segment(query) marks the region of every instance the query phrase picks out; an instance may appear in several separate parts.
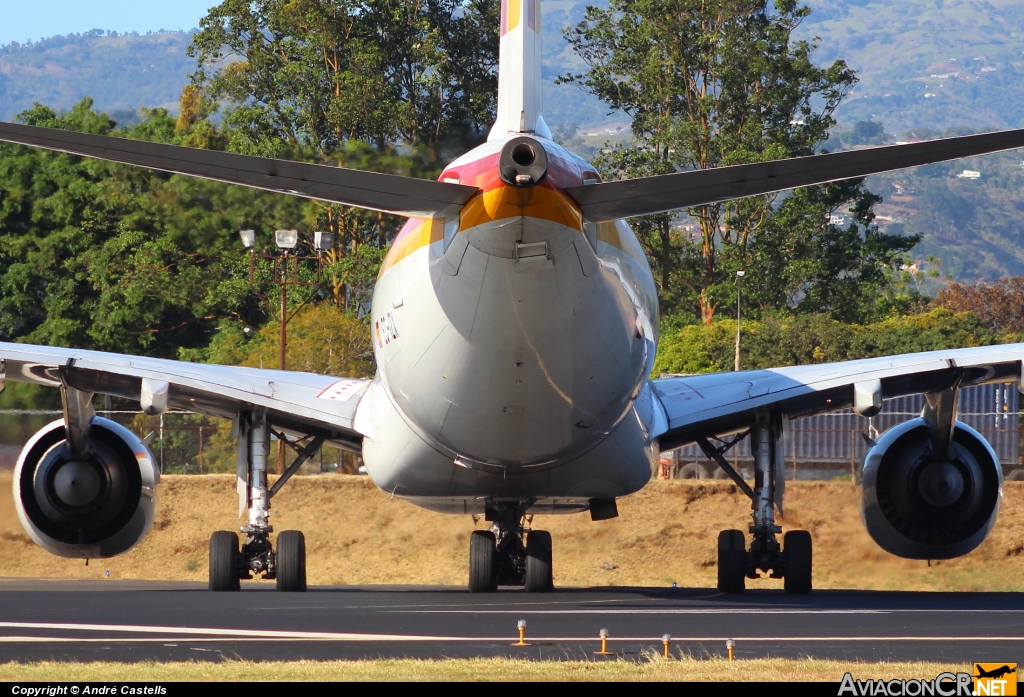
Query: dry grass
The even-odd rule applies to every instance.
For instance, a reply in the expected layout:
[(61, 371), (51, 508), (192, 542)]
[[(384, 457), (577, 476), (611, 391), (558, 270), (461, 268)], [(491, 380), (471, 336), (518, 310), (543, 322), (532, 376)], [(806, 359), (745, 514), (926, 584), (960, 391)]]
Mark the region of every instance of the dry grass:
[[(375, 584), (380, 583), (465, 584), (469, 533), (476, 527), (469, 516), (444, 516), (420, 509), (377, 490), (366, 477), (329, 475), (294, 478), (274, 501), (275, 529), (301, 529), (306, 533), (311, 584)], [(619, 501), (620, 518), (594, 523), (585, 515), (537, 517), (532, 525), (552, 531), (554, 539), (556, 583), (563, 586), (601, 586), (606, 585), (712, 587), (715, 582), (715, 549), (718, 530), (747, 527), (750, 503), (727, 482), (655, 481), (642, 492)], [(1009, 482), (996, 529), (979, 549), (962, 559), (932, 564), (895, 558), (879, 549), (867, 535), (859, 519), (859, 488), (845, 482), (801, 482), (787, 485), (785, 526), (811, 530), (815, 541), (815, 585), (820, 588), (1018, 591), (1024, 587), (1024, 483)], [(106, 570), (115, 579), (206, 580), (208, 537), (213, 530), (238, 528), (233, 476), (166, 476), (160, 492), (158, 519), (154, 530), (136, 549), (118, 558), (90, 563), (53, 557), (33, 544), (20, 528), (10, 497), (10, 472), (0, 472), (0, 554), (5, 559), (4, 574), (46, 578), (103, 578)], [(781, 581), (751, 582), (752, 587), (781, 587)]]
[(247, 661), (160, 663), (145, 662), (132, 664), (103, 662), (83, 663), (46, 662), (27, 664), (10, 663), (0, 664), (0, 681), (101, 681), (105, 682), (205, 680), (242, 681), (522, 681), (689, 681), (716, 682), (755, 681), (840, 681), (845, 672), (850, 671), (857, 679), (932, 678), (945, 671), (967, 671), (967, 666), (918, 662), (894, 663), (859, 663), (819, 660), (763, 659), (729, 662), (721, 659), (701, 660), (686, 658), (671, 661), (655, 660), (639, 663), (621, 660), (601, 661), (536, 661), (500, 658), (475, 659), (339, 661), (251, 662)]

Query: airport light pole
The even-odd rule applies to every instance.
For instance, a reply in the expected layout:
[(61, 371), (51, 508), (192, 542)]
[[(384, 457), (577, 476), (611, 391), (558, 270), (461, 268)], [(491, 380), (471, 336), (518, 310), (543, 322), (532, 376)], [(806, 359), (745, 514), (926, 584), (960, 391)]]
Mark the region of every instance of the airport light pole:
[[(304, 256), (292, 253), (299, 241), (299, 234), (297, 230), (275, 230), (275, 243), (281, 254), (261, 254), (259, 258), (273, 261), (272, 282), (280, 288), (279, 369), (285, 371), (287, 364), (286, 354), (287, 348), (287, 324), (288, 320), (287, 305), (288, 286), (317, 286), (321, 283), (323, 263), (322, 253), (333, 248), (335, 235), (329, 232), (315, 232), (313, 247), (316, 256)], [(255, 230), (241, 230), (239, 234), (245, 247), (250, 250), (250, 284), (255, 284)], [(316, 261), (316, 281), (301, 281), (299, 270), (299, 261)], [(283, 441), (279, 441), (278, 464), (278, 474), (284, 473), (285, 445)]]
[(741, 308), (740, 300), (741, 296), (741, 280), (745, 275), (745, 271), (741, 270), (736, 272), (737, 298), (737, 322), (735, 346), (735, 350), (734, 371), (740, 371), (740, 343), (741, 337), (740, 330)]

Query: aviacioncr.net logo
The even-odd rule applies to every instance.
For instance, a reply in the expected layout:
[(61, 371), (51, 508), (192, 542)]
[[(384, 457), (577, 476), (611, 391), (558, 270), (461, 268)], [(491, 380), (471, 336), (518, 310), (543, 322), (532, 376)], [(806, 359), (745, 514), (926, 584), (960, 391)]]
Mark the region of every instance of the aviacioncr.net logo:
[(968, 673), (958, 673), (942, 672), (932, 680), (910, 679), (895, 679), (887, 681), (879, 679), (855, 680), (848, 671), (843, 677), (837, 696), (850, 695), (857, 697), (875, 697), (879, 696), (902, 697), (971, 697), (975, 694), (972, 688), (972, 675)]

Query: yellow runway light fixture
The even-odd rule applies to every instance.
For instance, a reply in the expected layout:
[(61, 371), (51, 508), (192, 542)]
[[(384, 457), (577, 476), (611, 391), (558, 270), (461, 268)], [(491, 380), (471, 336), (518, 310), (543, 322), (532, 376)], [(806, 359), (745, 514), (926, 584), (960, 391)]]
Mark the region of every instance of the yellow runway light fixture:
[(532, 645), (524, 641), (526, 626), (526, 621), (522, 619), (518, 621), (517, 625), (519, 637), (517, 642), (512, 644), (512, 646), (528, 646)]

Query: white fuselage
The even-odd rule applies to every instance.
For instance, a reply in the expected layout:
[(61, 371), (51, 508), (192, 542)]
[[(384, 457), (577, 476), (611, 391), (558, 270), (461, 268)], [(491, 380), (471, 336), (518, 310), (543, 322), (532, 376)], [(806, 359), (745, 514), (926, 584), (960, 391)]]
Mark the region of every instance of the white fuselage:
[(396, 240), (382, 269), (373, 297), (372, 320), (378, 375), (357, 416), (357, 427), (366, 434), (363, 455), (369, 475), (383, 489), (435, 509), (480, 512), (486, 497), (535, 500), (535, 510), (577, 510), (593, 498), (609, 498), (635, 492), (649, 480), (654, 456), (649, 434), (660, 409), (646, 388), (656, 345), (657, 306), (654, 283), (642, 249), (625, 222), (588, 224), (562, 189), (596, 177), (589, 165), (551, 141), (538, 138), (551, 164), (545, 185), (521, 189), (504, 185), (497, 176), (497, 155), (508, 138), (494, 139), (448, 166), (441, 178), (479, 186), (482, 192), (447, 220), (409, 221)]

